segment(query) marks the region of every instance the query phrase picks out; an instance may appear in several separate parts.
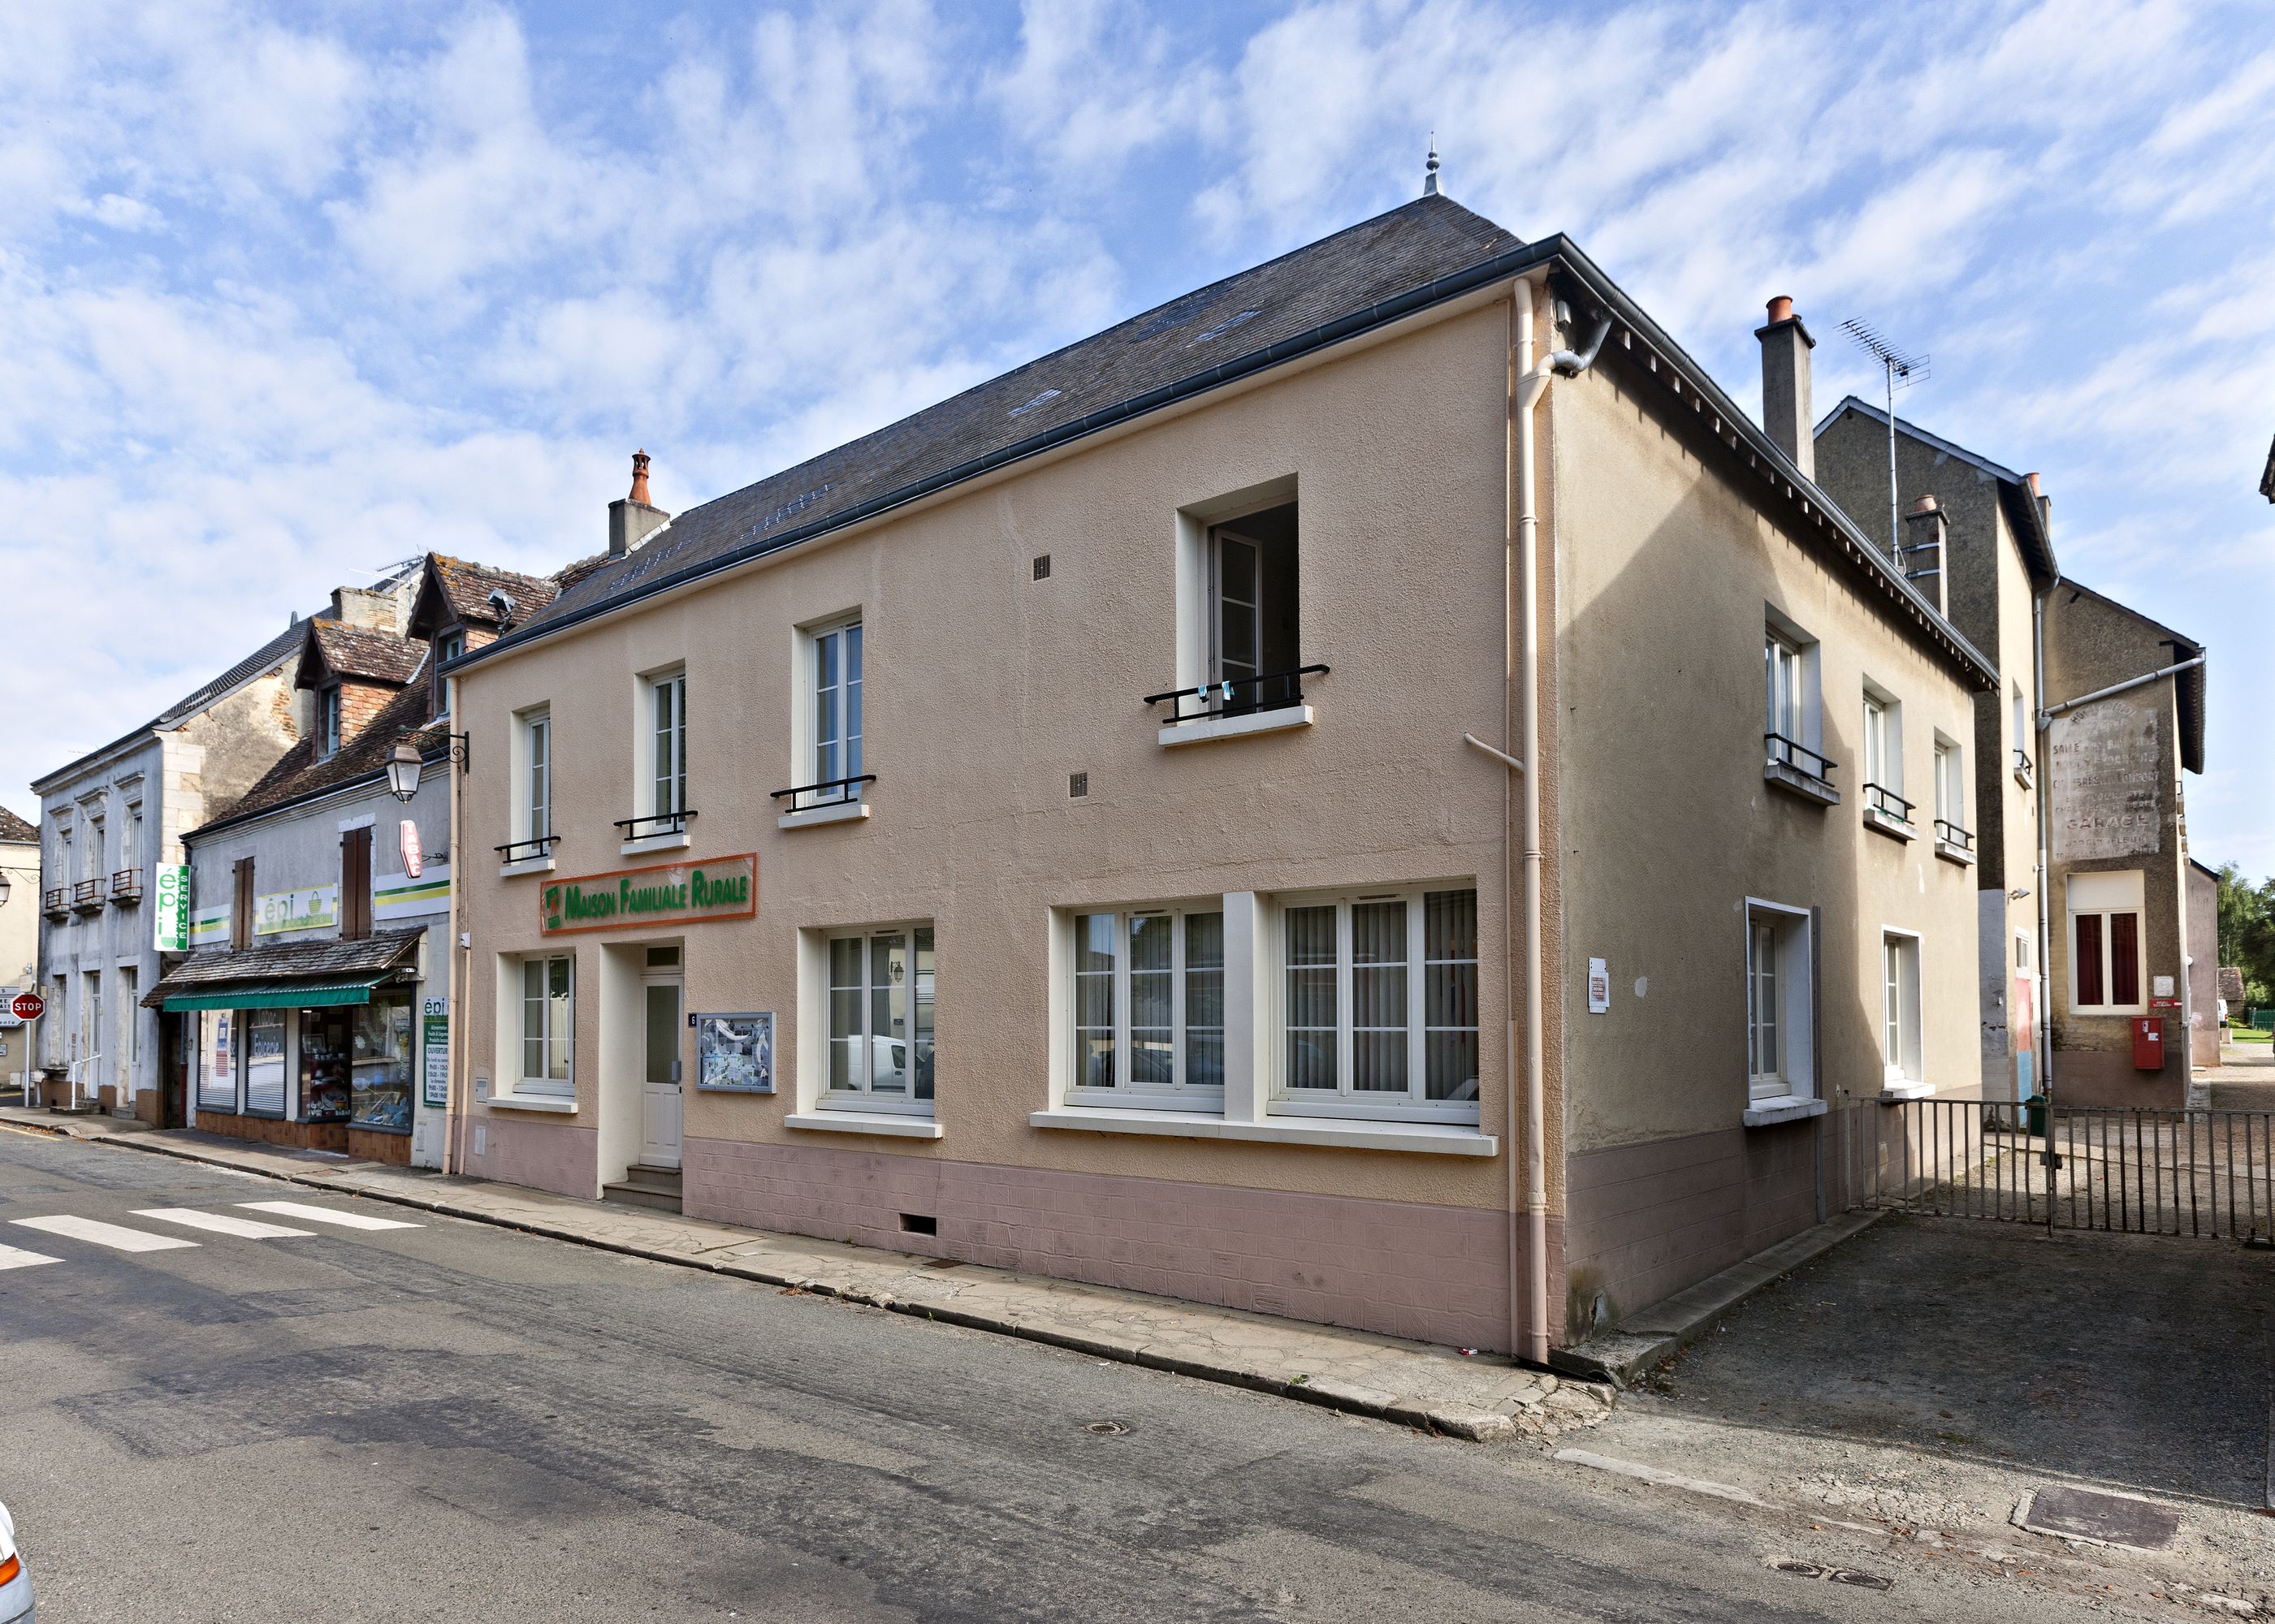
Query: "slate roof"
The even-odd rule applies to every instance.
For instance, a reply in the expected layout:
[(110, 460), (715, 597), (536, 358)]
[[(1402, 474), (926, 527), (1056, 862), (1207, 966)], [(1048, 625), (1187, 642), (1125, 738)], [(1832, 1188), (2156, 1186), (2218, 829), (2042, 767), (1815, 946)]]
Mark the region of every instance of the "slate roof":
[(400, 686), (413, 680), (423, 664), (428, 650), (426, 643), (389, 631), (352, 625), (321, 616), (306, 622), (307, 641), (304, 646), (300, 686), (312, 685), (307, 659), (312, 653), (321, 657), (323, 667), (332, 675)]
[(166, 708), (151, 720), (32, 782), (34, 792), (43, 792), (42, 787), (66, 778), (82, 766), (144, 735), (167, 729), (199, 713), (251, 680), (284, 664), (302, 645), (305, 635), (304, 622), (297, 622), (217, 676)]
[(500, 620), (488, 598), (493, 592), (503, 591), (513, 603), (516, 623), (523, 623), (554, 601), (560, 590), (556, 581), (432, 553), (411, 616), (411, 629), (420, 636), (429, 636), (453, 622), (495, 628)]
[(809, 526), (1147, 396), (1447, 276), (1524, 245), (1508, 230), (1440, 195), (1409, 204), (1159, 306), (784, 472), (676, 516), (643, 547), (618, 560), (580, 561), (563, 572), (571, 583), (545, 610), (525, 619), (503, 646), (579, 610), (634, 593), (646, 583), (737, 553), (767, 551)]
[(36, 827), (6, 807), (0, 807), (0, 843), (38, 843), (39, 837)]
[(377, 933), (364, 940), (309, 941), (277, 944), (239, 950), (195, 952), (167, 973), (140, 1001), (144, 1008), (159, 1008), (167, 996), (244, 982), (326, 978), (390, 971), (415, 963), (424, 927), (405, 931)]
[(329, 759), (316, 759), (316, 740), (308, 736), (295, 743), (246, 794), (219, 815), (184, 835), (187, 842), (261, 813), (368, 779), (382, 779), (397, 739), (408, 729), (425, 759), (445, 752), (447, 723), (433, 721), (434, 685), (420, 681), (403, 689)]

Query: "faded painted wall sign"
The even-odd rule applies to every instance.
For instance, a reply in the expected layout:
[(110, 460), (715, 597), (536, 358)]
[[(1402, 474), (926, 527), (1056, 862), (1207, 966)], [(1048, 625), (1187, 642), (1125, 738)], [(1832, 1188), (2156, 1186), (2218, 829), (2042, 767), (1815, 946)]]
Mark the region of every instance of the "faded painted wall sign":
[(2054, 857), (2059, 860), (2084, 860), (2152, 854), (2159, 849), (2164, 797), (2158, 755), (2158, 724), (2155, 714), (2120, 703), (2101, 703), (2054, 720), (2050, 731)]

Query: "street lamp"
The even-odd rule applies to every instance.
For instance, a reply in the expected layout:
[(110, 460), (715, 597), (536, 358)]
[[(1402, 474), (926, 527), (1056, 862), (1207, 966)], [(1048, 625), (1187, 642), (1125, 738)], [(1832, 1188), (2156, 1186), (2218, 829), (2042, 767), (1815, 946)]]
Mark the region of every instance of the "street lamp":
[(387, 774), (390, 792), (399, 800), (406, 803), (413, 797), (418, 789), (422, 769), (420, 752), (406, 736), (398, 741), (387, 762)]

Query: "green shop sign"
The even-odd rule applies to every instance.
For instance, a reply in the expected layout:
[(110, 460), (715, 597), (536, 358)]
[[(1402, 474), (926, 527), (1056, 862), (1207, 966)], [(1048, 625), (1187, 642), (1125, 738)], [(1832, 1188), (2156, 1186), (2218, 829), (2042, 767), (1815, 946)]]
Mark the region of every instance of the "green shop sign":
[(559, 880), (545, 886), (540, 892), (540, 931), (547, 935), (631, 926), (753, 918), (757, 903), (756, 854), (745, 854), (711, 860), (613, 872)]

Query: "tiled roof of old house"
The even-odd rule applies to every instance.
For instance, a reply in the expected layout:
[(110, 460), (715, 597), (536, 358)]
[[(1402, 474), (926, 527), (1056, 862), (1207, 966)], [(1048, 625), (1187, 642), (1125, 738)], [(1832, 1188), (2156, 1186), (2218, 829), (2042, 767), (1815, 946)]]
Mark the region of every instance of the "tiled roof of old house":
[(427, 636), (453, 622), (495, 628), (499, 624), (499, 614), (490, 600), (493, 592), (503, 592), (513, 606), (513, 621), (521, 624), (552, 603), (560, 590), (554, 579), (523, 574), (438, 554), (429, 555), (428, 567), (413, 608), (411, 624), (415, 632)]
[(7, 808), (0, 806), (0, 843), (37, 843), (39, 837), (35, 826)]
[(329, 759), (317, 759), (317, 742), (312, 737), (300, 739), (239, 799), (216, 817), (184, 835), (189, 841), (253, 815), (365, 779), (382, 777), (397, 741), (408, 732), (424, 757), (441, 754), (448, 723), (433, 721), (434, 685), (421, 681), (408, 685), (389, 700), (374, 717)]
[(300, 668), (300, 686), (311, 685), (308, 655), (315, 654), (329, 675), (398, 685), (407, 684), (417, 675), (427, 654), (427, 644), (390, 631), (357, 626), (325, 617), (306, 622), (308, 639)]
[(580, 560), (560, 573), (563, 590), (544, 610), (525, 616), (504, 644), (569, 614), (637, 593), (643, 584), (739, 552), (761, 552), (806, 526), (956, 471), (1106, 411), (1135, 412), (1151, 393), (1183, 384), (1274, 345), (1523, 246), (1516, 236), (1442, 196), (1428, 196), (1159, 306), (831, 451), (676, 517), (643, 546), (622, 557)]
[(249, 981), (297, 980), (367, 975), (403, 967), (415, 962), (424, 929), (375, 933), (368, 938), (286, 943), (231, 951), (194, 953), (172, 969), (140, 1001), (145, 1008), (160, 1008), (167, 997), (211, 986)]

